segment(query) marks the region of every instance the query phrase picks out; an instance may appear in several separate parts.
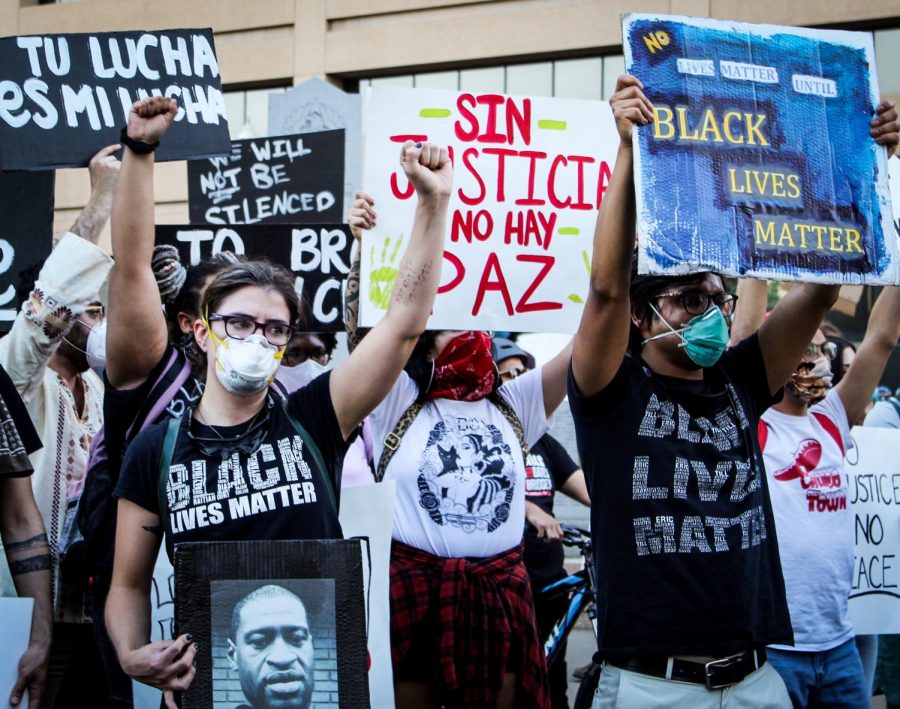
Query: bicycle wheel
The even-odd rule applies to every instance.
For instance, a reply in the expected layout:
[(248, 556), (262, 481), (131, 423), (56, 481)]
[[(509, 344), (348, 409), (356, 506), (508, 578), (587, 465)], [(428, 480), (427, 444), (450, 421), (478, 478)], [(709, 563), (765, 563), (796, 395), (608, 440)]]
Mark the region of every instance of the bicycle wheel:
[(592, 705), (595, 692), (599, 682), (601, 666), (594, 662), (585, 674), (580, 684), (572, 709), (589, 709)]

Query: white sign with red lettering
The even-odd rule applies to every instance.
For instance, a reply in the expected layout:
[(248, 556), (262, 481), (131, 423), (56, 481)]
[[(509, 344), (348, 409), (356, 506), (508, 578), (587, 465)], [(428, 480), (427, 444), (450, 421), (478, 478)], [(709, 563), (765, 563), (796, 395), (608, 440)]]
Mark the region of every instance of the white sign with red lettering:
[(361, 325), (372, 326), (384, 315), (413, 222), (416, 203), (414, 190), (399, 165), (400, 148), (406, 139), (449, 147), (455, 169), (438, 297), (428, 327), (432, 329), (489, 329), (575, 333), (587, 292), (593, 233), (598, 209), (608, 185), (618, 145), (618, 137), (608, 103), (597, 101), (379, 87), (370, 89), (364, 107), (364, 189), (374, 197), (378, 226), (364, 236), (361, 278)]

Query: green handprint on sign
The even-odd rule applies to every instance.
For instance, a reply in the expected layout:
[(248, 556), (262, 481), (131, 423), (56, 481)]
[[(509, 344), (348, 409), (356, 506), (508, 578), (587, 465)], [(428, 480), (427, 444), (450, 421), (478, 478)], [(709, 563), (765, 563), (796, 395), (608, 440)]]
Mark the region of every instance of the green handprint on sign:
[[(591, 270), (591, 265), (589, 256), (586, 251), (582, 251), (582, 256), (583, 262), (587, 272), (588, 276), (590, 276)], [(579, 304), (583, 304), (584, 302), (583, 298), (575, 293), (573, 293), (568, 296), (569, 300), (575, 303)]]
[(381, 310), (386, 310), (390, 302), (393, 285), (398, 275), (396, 264), (400, 248), (403, 242), (404, 235), (400, 234), (392, 245), (391, 237), (386, 237), (380, 254), (380, 259), (376, 262), (374, 245), (370, 252), (370, 263), (373, 267), (369, 275), (369, 290), (368, 295), (370, 303)]

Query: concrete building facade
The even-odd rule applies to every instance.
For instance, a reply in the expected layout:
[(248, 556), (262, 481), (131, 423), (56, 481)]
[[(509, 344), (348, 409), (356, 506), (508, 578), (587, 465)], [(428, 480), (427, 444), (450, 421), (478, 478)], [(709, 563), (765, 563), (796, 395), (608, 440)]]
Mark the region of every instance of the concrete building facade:
[[(268, 95), (318, 75), (351, 92), (369, 84), (387, 83), (441, 88), (543, 93), (550, 95), (607, 98), (623, 66), (619, 14), (634, 11), (669, 13), (753, 22), (873, 31), (882, 93), (900, 101), (900, 0), (758, 0), (752, 3), (741, 0), (261, 0), (77, 0), (59, 2), (32, 0), (0, 0), (0, 36), (14, 35), (196, 27), (213, 27), (233, 135), (265, 135)], [(186, 168), (184, 162), (161, 164), (157, 181), (157, 220), (162, 223), (187, 223)], [(66, 229), (88, 196), (87, 179), (77, 171), (67, 169), (58, 173), (56, 231)]]

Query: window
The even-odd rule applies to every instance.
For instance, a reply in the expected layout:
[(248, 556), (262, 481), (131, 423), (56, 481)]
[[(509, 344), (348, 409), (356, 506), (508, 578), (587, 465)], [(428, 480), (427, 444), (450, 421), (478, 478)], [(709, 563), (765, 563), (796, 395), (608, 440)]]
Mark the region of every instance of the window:
[(505, 72), (504, 67), (487, 67), (489, 68), (468, 69), (460, 71), (459, 89), (463, 91), (467, 91), (475, 93), (491, 93), (489, 92), (501, 93), (505, 93)]
[(374, 78), (370, 82), (372, 86), (389, 86), (414, 87), (414, 77), (411, 75), (403, 75), (399, 76)]
[(476, 68), (400, 75), (367, 79), (361, 79), (359, 83), (360, 91), (369, 86), (389, 85), (457, 91), (488, 92), (593, 99), (607, 99), (614, 91), (616, 79), (624, 70), (624, 59), (622, 55), (606, 56)]
[(276, 87), (263, 89), (231, 91), (224, 91), (224, 97), (229, 124), (231, 140), (235, 140), (262, 137), (268, 135), (268, 103), (270, 95), (284, 92), (287, 87)]
[(506, 67), (506, 80), (505, 93), (512, 94), (526, 94), (544, 96), (553, 96), (553, 64), (548, 62), (530, 64), (512, 65)]
[(417, 74), (413, 77), (415, 88), (421, 88), (448, 90), (457, 91), (459, 84), (459, 75), (458, 71), (445, 71), (443, 72), (436, 72)]
[(881, 93), (886, 94), (900, 94), (900, 49), (900, 29), (888, 29), (873, 32), (876, 58), (876, 65)]
[(602, 99), (602, 74), (603, 58), (587, 58), (583, 59), (567, 60), (556, 62), (555, 73), (555, 96), (568, 98), (589, 99)]

